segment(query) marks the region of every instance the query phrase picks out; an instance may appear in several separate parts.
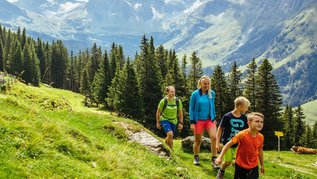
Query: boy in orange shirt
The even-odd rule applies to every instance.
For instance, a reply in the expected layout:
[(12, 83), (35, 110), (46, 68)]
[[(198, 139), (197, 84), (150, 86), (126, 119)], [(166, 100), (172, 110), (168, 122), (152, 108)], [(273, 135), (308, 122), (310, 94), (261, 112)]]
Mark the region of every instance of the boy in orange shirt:
[(264, 172), (263, 149), (264, 136), (258, 132), (263, 128), (263, 124), (264, 116), (260, 113), (254, 112), (247, 115), (249, 128), (242, 131), (237, 134), (225, 145), (215, 162), (218, 164), (220, 164), (224, 155), (231, 146), (238, 143), (238, 146), (236, 156), (235, 170), (234, 179), (244, 179), (248, 178), (251, 179), (255, 179), (259, 178), (258, 163), (260, 160), (260, 171), (263, 176)]

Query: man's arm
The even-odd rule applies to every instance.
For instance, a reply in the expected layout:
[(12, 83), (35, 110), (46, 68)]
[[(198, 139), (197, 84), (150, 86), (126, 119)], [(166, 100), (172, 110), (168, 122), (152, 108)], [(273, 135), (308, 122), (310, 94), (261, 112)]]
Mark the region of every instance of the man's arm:
[(160, 120), (161, 113), (161, 109), (157, 108), (156, 117), (156, 127), (159, 129), (161, 129)]
[(182, 130), (183, 128), (183, 112), (182, 108), (178, 110), (179, 123), (178, 124), (178, 130)]
[(228, 151), (227, 150), (234, 144), (231, 139), (230, 142), (229, 140), (223, 148), (220, 154), (217, 158), (215, 162), (217, 164), (221, 164), (224, 154)]
[(178, 113), (179, 120), (180, 121), (178, 122), (183, 124), (183, 111), (181, 108)]

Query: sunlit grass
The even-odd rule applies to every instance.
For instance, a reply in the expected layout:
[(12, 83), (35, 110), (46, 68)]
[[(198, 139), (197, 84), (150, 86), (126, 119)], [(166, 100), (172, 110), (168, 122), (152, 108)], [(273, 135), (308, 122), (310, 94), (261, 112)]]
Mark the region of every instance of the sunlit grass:
[[(132, 131), (138, 131), (144, 127), (134, 121), (112, 115), (108, 112), (91, 108), (87, 108), (82, 105), (83, 96), (63, 90), (49, 88), (44, 86), (37, 88), (16, 83), (6, 95), (0, 94), (0, 178), (202, 178), (214, 178), (218, 172), (211, 168), (211, 154), (207, 152), (201, 152), (201, 166), (193, 166), (193, 154), (182, 151), (180, 140), (175, 140), (174, 151), (169, 159), (162, 158), (155, 154), (146, 147), (129, 140), (124, 128), (115, 122), (123, 122), (129, 124)], [(266, 172), (262, 178), (313, 178), (317, 176), (316, 169), (310, 164), (316, 161), (316, 156), (298, 155), (288, 152), (264, 151)], [(232, 178), (234, 171), (234, 167), (229, 167), (226, 171), (225, 178)], [(44, 102), (44, 100), (54, 102), (54, 106)]]

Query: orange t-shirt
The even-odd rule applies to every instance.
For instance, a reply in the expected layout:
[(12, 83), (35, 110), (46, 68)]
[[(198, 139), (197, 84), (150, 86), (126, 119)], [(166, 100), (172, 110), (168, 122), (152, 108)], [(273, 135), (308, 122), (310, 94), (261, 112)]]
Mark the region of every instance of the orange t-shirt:
[(252, 136), (248, 129), (244, 129), (246, 130), (241, 131), (235, 136), (231, 139), (234, 144), (238, 143), (238, 146), (236, 154), (236, 163), (241, 167), (245, 169), (251, 169), (257, 166), (258, 164), (258, 150), (262, 148), (263, 147), (264, 137), (261, 133), (258, 132), (256, 136), (252, 137)]

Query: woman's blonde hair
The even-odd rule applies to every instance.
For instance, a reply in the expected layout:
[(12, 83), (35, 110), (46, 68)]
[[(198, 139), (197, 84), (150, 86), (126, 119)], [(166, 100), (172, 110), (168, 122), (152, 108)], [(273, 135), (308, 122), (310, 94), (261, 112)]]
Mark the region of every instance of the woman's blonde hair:
[(211, 78), (205, 75), (204, 75), (198, 80), (197, 87), (199, 89), (201, 89), (202, 85), (202, 80), (204, 79), (208, 79), (210, 83), (209, 89), (208, 90), (208, 94), (209, 98), (212, 98), (211, 93)]

